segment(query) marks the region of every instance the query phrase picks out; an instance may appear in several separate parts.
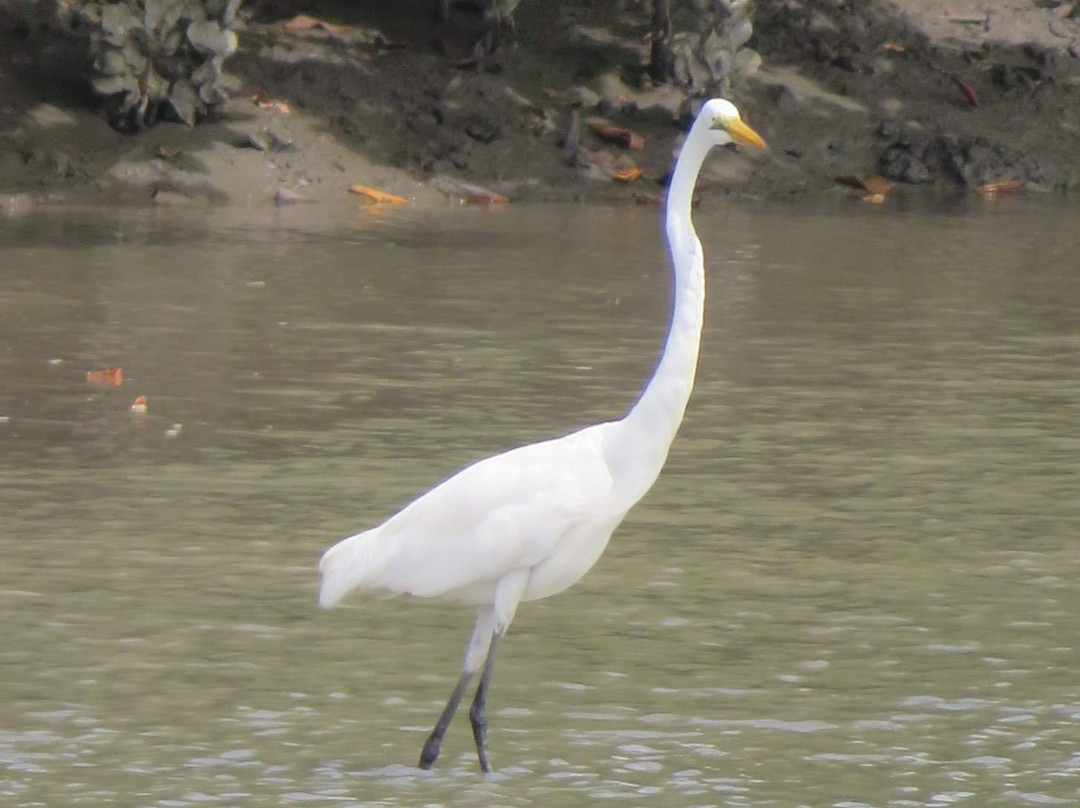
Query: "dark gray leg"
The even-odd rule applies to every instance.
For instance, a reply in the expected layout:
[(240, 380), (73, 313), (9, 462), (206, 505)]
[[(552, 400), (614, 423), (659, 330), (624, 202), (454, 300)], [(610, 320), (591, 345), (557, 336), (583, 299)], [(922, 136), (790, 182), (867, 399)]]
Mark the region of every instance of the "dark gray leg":
[[(451, 721), (468, 686), (472, 676), (472, 671), (465, 670), (461, 675), (444, 709), (431, 733), (425, 741), (420, 758), (419, 767), (426, 770), (431, 768), (439, 755), (441, 742)], [(485, 677), (487, 671), (485, 666)]]
[(470, 711), (470, 720), (476, 745), (480, 768), (485, 773), (489, 773), (491, 769), (487, 757), (485, 742), (487, 723), (485, 712), (487, 696), (494, 664), (498, 643), (502, 636), (502, 632), (495, 632), (492, 637), (478, 687)]

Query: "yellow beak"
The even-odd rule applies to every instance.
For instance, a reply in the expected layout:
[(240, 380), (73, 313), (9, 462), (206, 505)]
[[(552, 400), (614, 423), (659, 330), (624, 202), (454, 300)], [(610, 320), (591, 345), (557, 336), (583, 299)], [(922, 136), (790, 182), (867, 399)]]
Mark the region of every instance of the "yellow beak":
[(752, 147), (763, 151), (769, 149), (762, 137), (744, 122), (740, 118), (727, 123), (727, 130), (734, 142)]

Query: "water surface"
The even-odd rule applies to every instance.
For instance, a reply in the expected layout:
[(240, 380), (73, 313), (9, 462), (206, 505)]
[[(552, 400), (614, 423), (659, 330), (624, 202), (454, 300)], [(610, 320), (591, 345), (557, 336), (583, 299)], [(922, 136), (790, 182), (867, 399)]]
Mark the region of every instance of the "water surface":
[[(668, 281), (656, 210), (512, 206), (502, 211), (192, 212), (47, 212), (0, 222), (0, 803), (7, 805), (497, 805), (802, 806), (1075, 805), (1080, 781), (1080, 658), (1076, 639), (1079, 605), (1080, 241), (1074, 212), (1035, 200), (931, 210), (727, 206), (698, 215), (709, 266), (707, 320), (697, 389), (664, 476), (618, 532), (597, 568), (566, 595), (523, 607), (501, 651), (490, 702), (493, 777), (478, 776), (465, 716), (453, 725), (433, 774), (411, 768), (456, 676), (472, 615), (440, 603), (362, 602), (327, 614), (314, 607), (316, 557), (331, 540), (381, 520), (408, 498), (477, 456), (622, 413), (651, 369), (666, 326)], [(86, 371), (122, 365), (125, 385), (109, 390), (86, 383)], [(128, 411), (137, 394), (150, 399), (145, 416)]]

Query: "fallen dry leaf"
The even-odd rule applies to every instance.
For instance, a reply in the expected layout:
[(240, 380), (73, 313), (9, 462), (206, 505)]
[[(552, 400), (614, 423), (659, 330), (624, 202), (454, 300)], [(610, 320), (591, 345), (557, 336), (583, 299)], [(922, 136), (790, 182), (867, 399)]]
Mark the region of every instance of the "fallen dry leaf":
[(879, 195), (887, 194), (892, 187), (892, 182), (885, 178), (879, 175), (869, 175), (863, 178), (863, 186), (869, 193)]
[(873, 195), (884, 195), (891, 189), (892, 183), (885, 178), (878, 175), (856, 176), (858, 175), (840, 175), (832, 178), (836, 183), (867, 192)]
[(632, 182), (642, 177), (642, 171), (637, 165), (633, 165), (617, 170), (614, 175), (615, 180), (626, 183)]
[(408, 200), (404, 198), (362, 185), (357, 184), (350, 187), (349, 191), (355, 194), (361, 195), (378, 204), (382, 204), (401, 205), (408, 204)]
[(120, 366), (101, 370), (87, 372), (86, 379), (89, 383), (104, 387), (120, 387), (123, 383), (123, 370)]
[(885, 202), (886, 198), (885, 194), (881, 193), (872, 193), (863, 197), (863, 201), (872, 204), (881, 204)]
[(252, 101), (261, 109), (270, 109), (275, 110), (285, 115), (291, 114), (291, 109), (287, 103), (281, 101), (257, 99), (253, 96)]
[(283, 27), (288, 30), (311, 30), (317, 28), (321, 28), (331, 34), (339, 34), (344, 30), (343, 26), (335, 25), (305, 14), (298, 14), (283, 23)]
[(1023, 187), (1024, 183), (1018, 179), (998, 182), (988, 183), (978, 186), (975, 190), (976, 193), (986, 196), (995, 196), (1001, 193), (1010, 193), (1019, 190)]
[(884, 50), (892, 52), (901, 53), (905, 51), (904, 46), (896, 43), (890, 42), (886, 42), (881, 46)]
[(154, 153), (156, 157), (166, 160), (171, 160), (177, 156), (178, 152), (174, 149), (159, 145), (155, 149)]
[(137, 414), (143, 414), (147, 412), (148, 406), (148, 401), (146, 395), (139, 395), (130, 406), (130, 411)]
[(973, 86), (957, 75), (952, 73), (951, 78), (964, 96), (970, 107), (975, 108), (980, 107)]
[(594, 119), (587, 122), (594, 133), (603, 140), (631, 149), (643, 149), (645, 144), (643, 136), (627, 129), (617, 127), (605, 121)]

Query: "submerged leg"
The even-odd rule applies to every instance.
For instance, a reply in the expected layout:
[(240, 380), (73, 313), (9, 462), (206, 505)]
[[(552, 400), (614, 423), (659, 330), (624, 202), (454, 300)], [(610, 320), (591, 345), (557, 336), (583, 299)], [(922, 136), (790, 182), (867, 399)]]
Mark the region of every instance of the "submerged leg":
[(430, 769), (438, 757), (442, 740), (474, 673), (488, 649), (494, 620), (494, 613), (491, 607), (486, 606), (478, 610), (476, 621), (467, 651), (461, 675), (445, 707), (432, 731), (424, 743), (418, 765), (422, 769)]
[(472, 677), (472, 671), (465, 670), (461, 675), (446, 705), (435, 726), (423, 745), (418, 767), (426, 770), (431, 768), (439, 754), (442, 739), (457, 709), (461, 699)]
[(496, 632), (492, 637), (478, 687), (470, 711), (470, 721), (472, 728), (481, 770), (486, 773), (491, 771), (486, 752), (485, 741), (487, 727), (486, 708), (487, 695), (493, 670), (498, 643), (502, 636), (502, 632)]
[(486, 773), (491, 771), (486, 755), (485, 740), (487, 723), (485, 713), (486, 700), (494, 664), (496, 646), (509, 626), (524, 593), (529, 576), (527, 568), (507, 574), (496, 583), (494, 602), (478, 609), (476, 621), (467, 651), (462, 673), (436, 725), (424, 744), (419, 764), (421, 769), (430, 769), (439, 755), (441, 742), (473, 674), (483, 661), (483, 672), (470, 712), (470, 718), (481, 769)]
[(487, 726), (486, 711), (486, 703), (498, 645), (513, 619), (517, 608), (524, 594), (529, 578), (529, 571), (525, 569), (512, 572), (503, 577), (496, 586), (495, 596), (492, 608), (493, 617), (490, 638), (487, 645), (483, 669), (480, 680), (470, 711), (470, 719), (480, 767), (483, 772), (487, 773), (491, 771), (487, 755), (485, 742)]

